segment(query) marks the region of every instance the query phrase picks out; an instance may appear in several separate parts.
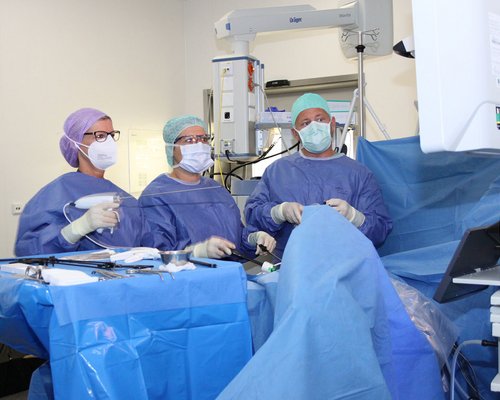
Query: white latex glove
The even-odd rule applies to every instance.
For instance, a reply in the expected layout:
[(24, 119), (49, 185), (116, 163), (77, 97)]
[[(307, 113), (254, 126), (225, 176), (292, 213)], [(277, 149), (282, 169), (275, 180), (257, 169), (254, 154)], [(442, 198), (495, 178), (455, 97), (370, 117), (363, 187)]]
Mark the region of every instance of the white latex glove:
[(285, 221), (296, 225), (301, 223), (301, 218), (303, 210), (303, 205), (299, 203), (295, 202), (284, 202), (275, 206), (271, 210), (271, 216), (274, 221), (278, 224), (285, 222)]
[(232, 254), (232, 250), (236, 248), (235, 244), (225, 239), (215, 236), (213, 236), (208, 239), (200, 243), (190, 246), (187, 248), (193, 251), (193, 257), (210, 258), (214, 258), (218, 259)]
[(89, 233), (101, 228), (113, 228), (118, 224), (119, 220), (118, 213), (114, 210), (121, 205), (117, 202), (108, 202), (104, 203), (101, 203), (91, 207), (82, 216), (65, 227), (61, 231), (62, 236), (70, 243), (75, 243)]
[(113, 262), (119, 261), (123, 261), (126, 263), (131, 263), (139, 261), (145, 259), (159, 259), (160, 255), (159, 250), (155, 248), (145, 247), (136, 247), (124, 252), (118, 253), (110, 256), (110, 260)]
[(256, 246), (256, 250), (255, 254), (258, 255), (265, 252), (258, 246), (262, 245), (266, 247), (269, 252), (271, 252), (275, 249), (276, 245), (276, 240), (271, 236), (267, 233), (263, 231), (258, 231), (252, 233), (248, 235), (248, 241), (251, 245)]
[(344, 200), (336, 198), (333, 198), (326, 201), (325, 203), (330, 206), (334, 208), (350, 222), (357, 227), (361, 226), (365, 222), (365, 217), (363, 213), (357, 210)]

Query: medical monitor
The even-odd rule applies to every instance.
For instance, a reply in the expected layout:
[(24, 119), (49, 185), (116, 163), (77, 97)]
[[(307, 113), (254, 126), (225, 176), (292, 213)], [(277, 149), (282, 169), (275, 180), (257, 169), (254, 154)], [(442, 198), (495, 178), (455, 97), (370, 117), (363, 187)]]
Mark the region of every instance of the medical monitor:
[(421, 143), (422, 150), (426, 153), (445, 151), (470, 151), (500, 155), (500, 0), (412, 0), (418, 102)]
[(498, 284), (500, 287), (500, 266), (498, 266), (500, 255), (500, 221), (490, 226), (482, 227), (470, 229), (465, 232), (452, 258), (440, 284), (435, 293), (434, 298), (438, 302), (443, 303), (461, 298), (466, 295), (485, 289), (491, 284)]

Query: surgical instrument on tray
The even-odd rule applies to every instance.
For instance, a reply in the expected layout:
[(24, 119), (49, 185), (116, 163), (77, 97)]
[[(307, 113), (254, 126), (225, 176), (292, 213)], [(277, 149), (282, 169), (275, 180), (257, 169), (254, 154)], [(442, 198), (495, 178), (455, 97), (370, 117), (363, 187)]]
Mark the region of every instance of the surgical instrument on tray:
[(174, 281), (175, 279), (175, 278), (171, 272), (166, 271), (162, 271), (150, 269), (142, 269), (138, 270), (134, 269), (130, 269), (126, 270), (127, 275), (128, 274), (154, 274), (158, 275), (161, 279), (162, 280), (164, 280), (162, 273), (162, 272), (166, 272), (169, 273), (169, 274)]
[(122, 265), (107, 261), (89, 261), (81, 260), (63, 259), (59, 259), (53, 256), (48, 257), (17, 258), (4, 259), (0, 259), (0, 263), (9, 263), (13, 262), (46, 266), (54, 266), (55, 264), (82, 267), (104, 269), (115, 269), (119, 268), (138, 269), (144, 269), (153, 268), (153, 265)]
[(131, 276), (125, 275), (110, 271), (111, 270), (96, 270), (91, 272), (92, 275), (99, 275), (103, 278), (107, 280), (108, 279), (116, 279), (131, 278)]
[(217, 266), (215, 263), (211, 263), (202, 261), (199, 261), (195, 259), (190, 258), (189, 261), (196, 265), (205, 266), (211, 268), (217, 268)]

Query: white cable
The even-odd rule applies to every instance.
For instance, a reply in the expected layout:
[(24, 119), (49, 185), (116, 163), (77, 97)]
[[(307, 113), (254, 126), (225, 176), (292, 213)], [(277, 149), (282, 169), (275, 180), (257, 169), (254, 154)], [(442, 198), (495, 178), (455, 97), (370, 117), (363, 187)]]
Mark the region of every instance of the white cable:
[[(95, 240), (88, 235), (83, 236), (96, 245), (104, 249), (112, 250), (117, 249), (127, 248), (129, 247), (124, 247), (120, 246), (120, 247), (108, 245), (101, 243), (96, 240)], [(66, 212), (66, 207), (70, 205), (72, 203), (66, 203), (63, 207), (63, 214), (70, 225), (73, 221), (70, 220)]]
[(259, 85), (261, 84), (257, 85), (263, 94), (264, 96), (265, 102), (270, 113), (273, 121), (275, 125), (279, 132), (279, 137), (288, 154), (290, 156), (290, 152), (289, 148), (283, 138), (282, 131), (277, 122), (275, 118), (269, 102), (268, 99), (267, 95), (261, 85)]
[[(217, 189), (221, 189), (224, 187), (220, 186), (213, 186), (211, 187), (207, 187), (197, 188), (187, 189), (177, 190), (147, 194), (142, 194), (141, 197), (145, 197), (158, 196), (168, 194), (199, 191), (204, 190)], [(136, 197), (130, 195), (128, 196), (123, 196), (125, 197), (119, 196), (120, 200), (132, 198), (136, 199), (134, 198)]]
[(455, 377), (455, 372), (457, 360), (459, 355), (462, 348), (463, 347), (467, 345), (474, 344), (481, 345), (483, 341), (479, 340), (467, 340), (458, 345), (454, 353), (452, 360), (451, 368), (450, 387), (450, 400), (454, 400), (455, 396), (454, 397)]
[[(461, 395), (465, 398), (469, 397), (468, 396), (465, 390), (460, 384), (461, 383), (457, 382), (455, 383)], [(445, 365), (449, 373), (450, 377), (450, 382), (451, 380), (451, 371), (452, 369), (448, 361), (449, 360), (445, 360)], [(449, 386), (447, 390), (451, 390)], [(451, 391), (450, 392), (451, 394)]]

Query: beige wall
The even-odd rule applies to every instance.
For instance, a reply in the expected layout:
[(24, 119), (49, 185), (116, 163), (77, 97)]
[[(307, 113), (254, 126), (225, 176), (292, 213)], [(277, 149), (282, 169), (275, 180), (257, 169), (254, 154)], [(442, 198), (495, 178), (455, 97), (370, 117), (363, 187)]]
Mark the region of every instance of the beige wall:
[(0, 0), (0, 105), (3, 151), (0, 159), (2, 195), (0, 199), (0, 253), (2, 257), (11, 256), (19, 217), (11, 215), (11, 204), (17, 201), (26, 203), (39, 188), (62, 173), (72, 171), (58, 151), (58, 142), (66, 116), (79, 107), (96, 107), (108, 113), (113, 119), (115, 128), (125, 133), (119, 143), (120, 162), (106, 174), (122, 188), (128, 188), (127, 132), (131, 129), (161, 129), (166, 118), (183, 112), (185, 79), (182, 7), (183, 1), (176, 0)]
[[(251, 3), (241, 0), (0, 0), (0, 114), (3, 140), (0, 182), (2, 193), (0, 197), (0, 257), (9, 257), (12, 253), (18, 217), (11, 214), (11, 204), (17, 202), (26, 203), (38, 189), (60, 174), (71, 170), (58, 152), (58, 142), (64, 120), (69, 113), (80, 107), (92, 106), (109, 113), (113, 119), (115, 127), (125, 133), (119, 143), (121, 160), (106, 176), (128, 191), (128, 131), (133, 130), (160, 130), (168, 118), (186, 112), (202, 115), (202, 90), (211, 86), (211, 58), (229, 53), (229, 45), (214, 38), (213, 23), (230, 10), (240, 8), (303, 4), (310, 4), (317, 8), (337, 8), (336, 0), (257, 0)], [(272, 33), (259, 35), (251, 47), (251, 53), (266, 64), (266, 80), (282, 78), (293, 79), (356, 73), (356, 62), (344, 60), (337, 41), (337, 29)], [(413, 135), (416, 126), (414, 65), (412, 61), (393, 55), (366, 61), (367, 97), (393, 137)], [(411, 0), (393, 0), (395, 39), (411, 34)], [(377, 140), (382, 138), (369, 121), (368, 139)]]

